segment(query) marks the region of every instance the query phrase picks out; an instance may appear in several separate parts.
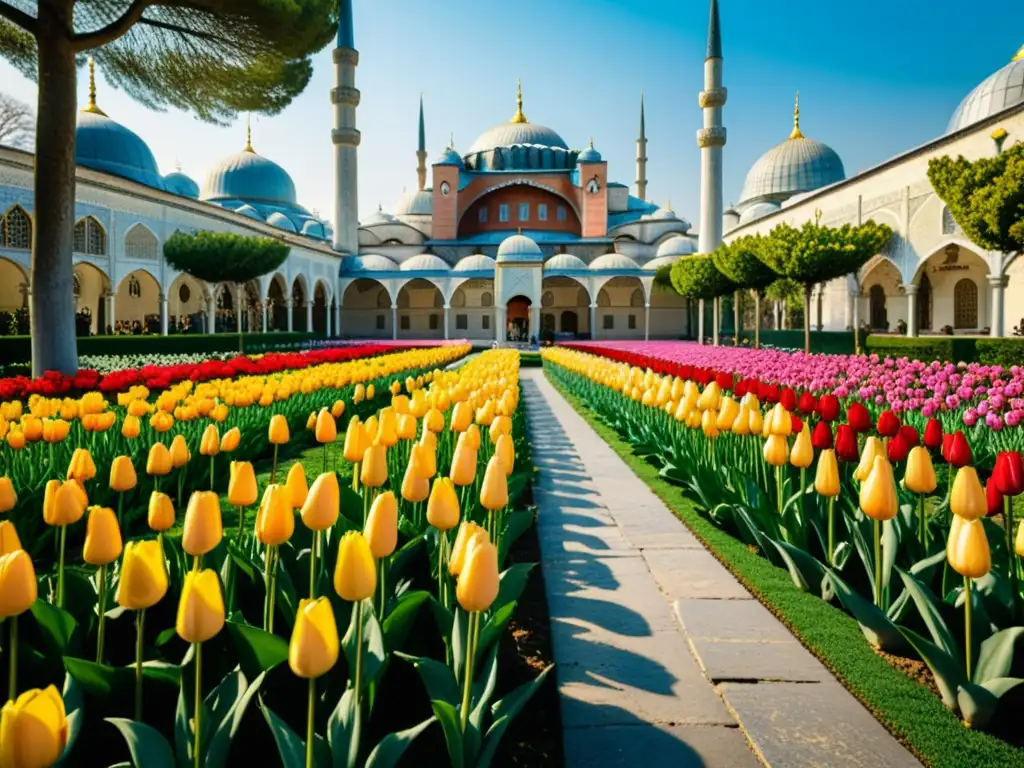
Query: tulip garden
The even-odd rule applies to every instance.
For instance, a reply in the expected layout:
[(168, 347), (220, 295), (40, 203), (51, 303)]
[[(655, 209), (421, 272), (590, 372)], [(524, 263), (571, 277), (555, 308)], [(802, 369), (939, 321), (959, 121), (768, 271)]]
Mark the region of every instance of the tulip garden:
[(499, 650), (534, 564), (510, 559), (517, 541), (534, 523), (528, 495), (530, 459), (519, 396), (517, 351), (491, 350), (465, 360), (469, 346), (455, 343), (404, 349), (393, 345), (352, 345), (300, 353), (172, 365), (39, 380), (0, 381), (0, 677), (7, 695), (0, 727), (0, 767), (135, 765), (156, 768), (245, 765), (392, 767), (405, 757), (419, 764), (485, 767), (499, 758), (502, 738), (551, 670), (514, 686), (499, 675)]
[(1014, 502), (1024, 491), (1023, 432), (1017, 428), (1023, 371), (974, 367), (707, 347), (678, 343), (631, 344), (622, 342), (551, 348), (543, 353), (548, 376), (615, 430), (664, 479), (683, 488), (705, 519), (789, 573), (795, 588), (815, 595), (859, 621), (864, 640), (898, 667), (907, 659), (927, 666), (933, 691), (968, 729), (993, 731), (1013, 743), (1021, 743), (1016, 721), (1024, 698), (1024, 651), (1017, 652), (1024, 629), (1024, 594), (1021, 589), (1024, 525)]

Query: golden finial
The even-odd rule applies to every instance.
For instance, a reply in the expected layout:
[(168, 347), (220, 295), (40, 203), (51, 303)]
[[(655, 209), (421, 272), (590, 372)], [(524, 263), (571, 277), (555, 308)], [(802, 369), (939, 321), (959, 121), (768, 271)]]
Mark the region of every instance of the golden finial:
[(251, 114), (247, 116), (247, 123), (246, 144), (243, 151), (251, 153), (255, 153), (252, 145), (251, 120)]
[(510, 122), (513, 123), (527, 123), (528, 121), (523, 112), (523, 99), (521, 83), (521, 78), (517, 82), (517, 110)]
[(1021, 47), (1011, 60), (1012, 61), (1024, 60), (1024, 44)]
[(593, 137), (591, 137), (589, 143), (589, 147), (590, 149), (594, 149), (594, 141)]
[(448, 149), (454, 150), (454, 135), (452, 131), (450, 134), (450, 139)]
[(104, 112), (97, 106), (96, 95), (95, 68), (94, 58), (91, 55), (88, 59), (89, 79), (89, 98), (87, 107), (82, 111), (86, 112), (106, 116)]
[(791, 139), (802, 139), (804, 137), (800, 129), (800, 124), (799, 91), (796, 92), (794, 111), (794, 123), (792, 131), (789, 137)]

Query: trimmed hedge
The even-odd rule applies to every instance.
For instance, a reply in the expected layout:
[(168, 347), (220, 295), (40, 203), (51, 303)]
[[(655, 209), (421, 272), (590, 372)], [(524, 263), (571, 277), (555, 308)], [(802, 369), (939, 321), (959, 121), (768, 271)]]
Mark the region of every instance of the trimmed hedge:
[(1006, 338), (1000, 338), (980, 339), (976, 340), (977, 357), (978, 362), (988, 365), (1000, 365), (1007, 368), (1015, 365), (1024, 366), (1024, 337), (1010, 337)]
[[(239, 336), (234, 333), (220, 334), (194, 334), (162, 336), (152, 335), (123, 335), (78, 337), (77, 342), (78, 355), (172, 354), (227, 353), (239, 350)], [(316, 334), (301, 332), (243, 334), (244, 350), (248, 353), (256, 353), (284, 345), (293, 346), (318, 338)], [(0, 338), (0, 365), (29, 362), (31, 358), (31, 336), (9, 336)]]
[(903, 357), (929, 362), (934, 360), (971, 363), (976, 362), (987, 365), (1000, 365), (1008, 368), (1014, 365), (1024, 365), (1024, 337), (988, 338), (979, 338), (948, 336), (928, 336), (913, 338), (897, 336), (869, 335), (866, 344), (866, 351), (884, 356)]
[[(813, 353), (832, 354), (853, 354), (855, 350), (854, 332), (850, 331), (811, 331), (811, 349)], [(804, 346), (804, 333), (802, 329), (790, 329), (788, 330), (761, 330), (760, 335), (760, 341), (762, 345), (803, 350)], [(745, 329), (740, 336), (753, 344), (754, 334), (752, 330)]]

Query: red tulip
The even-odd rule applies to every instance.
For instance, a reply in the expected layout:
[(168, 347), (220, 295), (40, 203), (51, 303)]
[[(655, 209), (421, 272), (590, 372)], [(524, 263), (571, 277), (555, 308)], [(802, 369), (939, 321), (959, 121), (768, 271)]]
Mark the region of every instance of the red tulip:
[(951, 448), (953, 439), (953, 434), (942, 434), (941, 451), (942, 458), (948, 463), (949, 461), (949, 452)]
[(1001, 494), (1011, 496), (1016, 496), (1024, 492), (1024, 462), (1020, 453), (1014, 451), (1010, 452), (1000, 452), (997, 457), (992, 478)]
[(749, 390), (748, 384), (746, 380), (742, 380), (737, 382), (733, 389), (734, 395), (737, 399), (744, 397)]
[(786, 410), (791, 412), (796, 409), (797, 400), (795, 392), (792, 388), (786, 387), (780, 392), (779, 401)]
[(895, 436), (889, 439), (887, 446), (888, 460), (893, 463), (904, 461), (909, 453), (910, 447), (898, 431)]
[(802, 431), (803, 425), (803, 421), (799, 417), (794, 414), (791, 414), (791, 419), (792, 435), (798, 435)]
[(829, 422), (835, 421), (838, 417), (840, 412), (840, 406), (838, 398), (832, 394), (825, 394), (820, 397), (818, 401), (818, 411), (820, 416), (824, 421)]
[(899, 434), (907, 444), (909, 448), (916, 447), (919, 443), (919, 438), (917, 430), (912, 425), (904, 425), (900, 427)]
[(954, 467), (959, 468), (969, 465), (972, 461), (972, 455), (970, 447), (963, 432), (959, 430), (952, 435), (947, 459), (948, 463)]
[(861, 433), (869, 431), (871, 427), (871, 419), (870, 414), (865, 406), (859, 402), (854, 402), (847, 408), (847, 420), (850, 427), (854, 432)]
[(797, 408), (802, 414), (810, 414), (815, 412), (817, 404), (815, 397), (809, 391), (804, 391), (800, 396), (798, 401)]
[(884, 438), (892, 438), (897, 434), (900, 428), (900, 422), (898, 417), (890, 410), (885, 410), (879, 416), (877, 422), (877, 430), (879, 435)]
[(825, 450), (833, 447), (833, 438), (832, 431), (829, 425), (826, 421), (818, 421), (812, 433), (811, 439), (813, 447), (817, 450)]
[(928, 420), (925, 428), (923, 441), (925, 446), (933, 450), (940, 448), (943, 444), (943, 431), (941, 423), (935, 417)]
[(1003, 495), (1000, 491), (997, 484), (994, 473), (989, 479), (985, 487), (987, 506), (987, 512), (988, 516), (1004, 513), (1004, 506)]
[(715, 379), (719, 386), (722, 390), (729, 391), (733, 388), (734, 382), (734, 376), (730, 373), (720, 372), (716, 374)]
[(841, 460), (849, 462), (856, 462), (859, 458), (859, 450), (857, 440), (857, 436), (853, 429), (848, 425), (844, 424), (838, 426), (836, 433), (835, 446), (837, 457)]

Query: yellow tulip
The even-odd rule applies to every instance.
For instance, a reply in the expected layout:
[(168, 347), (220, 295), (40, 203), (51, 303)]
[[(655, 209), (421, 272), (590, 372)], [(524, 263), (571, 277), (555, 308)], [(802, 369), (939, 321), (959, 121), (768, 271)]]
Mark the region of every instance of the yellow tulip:
[(958, 469), (953, 484), (950, 499), (950, 509), (954, 514), (969, 520), (976, 520), (986, 515), (987, 511), (986, 494), (974, 467), (965, 466)]
[(26, 445), (26, 436), (23, 430), (17, 429), (11, 429), (7, 436), (7, 442), (10, 448), (15, 451), (20, 450)]
[(301, 509), (305, 502), (309, 492), (305, 470), (301, 462), (297, 462), (291, 466), (287, 476), (285, 486), (288, 492), (288, 498), (293, 509)]
[(730, 431), (740, 414), (740, 406), (735, 400), (728, 396), (722, 398), (721, 405), (718, 413), (717, 426), (720, 431)]
[(415, 440), (417, 429), (417, 419), (409, 413), (404, 413), (399, 415), (397, 427), (398, 437), (403, 440)]
[(772, 410), (769, 429), (770, 434), (780, 435), (784, 437), (789, 437), (792, 432), (792, 417), (789, 411), (783, 407), (781, 403), (777, 403)]
[(458, 525), (460, 516), (459, 501), (452, 482), (449, 478), (440, 477), (435, 479), (431, 490), (427, 507), (427, 522), (440, 531), (446, 531)]
[(487, 541), (476, 545), (468, 551), (457, 583), (456, 594), (459, 604), (464, 611), (479, 612), (488, 610), (497, 596), (499, 585), (498, 556), (496, 547)]
[(934, 468), (928, 450), (922, 446), (915, 446), (910, 451), (907, 460), (904, 482), (906, 489), (914, 493), (923, 494), (931, 493), (938, 487)]
[(963, 576), (976, 579), (987, 575), (991, 569), (991, 552), (982, 521), (976, 518), (970, 518), (954, 515), (953, 521), (947, 542), (947, 559), (951, 567)]
[(722, 397), (720, 388), (716, 381), (711, 381), (705, 388), (698, 399), (697, 404), (697, 408), (702, 412), (710, 410), (718, 411), (719, 410)]
[(255, 536), (263, 544), (269, 546), (279, 546), (290, 539), (294, 531), (294, 512), (288, 490), (283, 484), (269, 484), (264, 493), (258, 512), (255, 524)]
[(472, 423), (467, 429), (465, 433), (467, 442), (474, 450), (478, 451), (481, 443), (481, 438), (479, 426), (475, 423)]
[(170, 498), (167, 494), (155, 490), (150, 497), (148, 508), (148, 525), (153, 531), (160, 532), (165, 531), (173, 526), (175, 522), (175, 510)]
[(510, 435), (504, 434), (499, 437), (498, 441), (495, 445), (495, 455), (498, 456), (505, 470), (506, 476), (512, 475), (515, 463), (515, 450), (513, 441)]
[(889, 520), (895, 517), (898, 511), (898, 499), (891, 465), (883, 455), (876, 455), (872, 469), (860, 488), (860, 506), (865, 515), (870, 518), (881, 521)]
[(386, 447), (390, 447), (398, 443), (399, 437), (397, 429), (398, 416), (390, 406), (382, 409), (379, 413), (379, 419), (378, 428), (375, 437), (375, 441)]
[(83, 559), (88, 565), (99, 566), (107, 565), (117, 560), (121, 555), (123, 546), (121, 533), (115, 513), (112, 509), (103, 507), (93, 507), (89, 510), (86, 533), (83, 551)]
[(809, 428), (806, 421), (794, 442), (790, 456), (790, 463), (795, 467), (801, 469), (805, 469), (813, 463), (814, 451)]
[[(83, 483), (93, 479), (97, 473), (97, 468), (88, 449), (80, 448), (76, 448), (72, 455), (67, 472), (67, 478), (77, 480)], [(4, 511), (3, 506), (2, 500), (0, 500), (0, 511)], [(1, 485), (4, 478), (0, 478)]]
[(879, 438), (872, 436), (867, 437), (861, 454), (860, 461), (854, 472), (854, 477), (859, 481), (863, 483), (867, 478), (874, 466), (874, 459), (879, 456), (887, 459), (887, 454), (882, 442)]
[(709, 409), (702, 412), (701, 421), (701, 428), (704, 436), (710, 439), (716, 439), (719, 434), (719, 429), (717, 425), (718, 419), (718, 413), (713, 410)]
[(16, 528), (12, 522), (8, 520), (0, 520), (0, 556), (23, 549), (21, 542), (18, 536)]
[(335, 472), (327, 472), (318, 476), (311, 487), (300, 512), (303, 523), (308, 529), (316, 531), (323, 531), (334, 525), (338, 518), (340, 507), (340, 489)]
[(430, 409), (426, 414), (424, 418), (424, 426), (430, 431), (436, 433), (442, 431), (444, 427), (444, 417), (442, 412), (435, 407)]
[(222, 422), (227, 419), (228, 412), (228, 408), (225, 403), (221, 403), (214, 406), (214, 408), (210, 411), (209, 416), (213, 421)]
[(28, 610), (36, 600), (38, 595), (36, 574), (30, 557), (22, 548), (0, 557), (0, 619), (16, 616)]
[(316, 411), (310, 413), (308, 419), (307, 417), (306, 428), (308, 430), (315, 430), (318, 415)]
[(200, 443), (200, 454), (204, 456), (215, 456), (219, 454), (220, 450), (220, 438), (218, 429), (215, 424), (209, 424), (204, 431)]
[(282, 414), (274, 414), (271, 418), (268, 428), (268, 438), (270, 443), (277, 445), (286, 444), (290, 438), (290, 433), (287, 420)]
[(394, 551), (397, 545), (398, 507), (394, 492), (388, 491), (378, 495), (373, 502), (364, 529), (364, 535), (373, 556), (378, 559), (390, 556)]
[(169, 474), (172, 468), (172, 458), (169, 450), (162, 442), (154, 442), (151, 447), (147, 458), (146, 469), (147, 474), (161, 476)]
[(300, 601), (289, 645), (289, 666), (296, 676), (306, 679), (318, 678), (333, 668), (338, 659), (340, 651), (340, 641), (334, 614), (329, 600), (325, 596), (314, 599), (305, 598)]
[(755, 435), (761, 435), (764, 427), (764, 421), (759, 407), (750, 407), (748, 414), (748, 429), (750, 434)]
[(416, 457), (417, 466), (422, 476), (427, 479), (432, 479), (437, 472), (436, 447), (432, 445), (426, 445), (420, 443), (412, 447), (412, 452)]
[(10, 511), (17, 503), (17, 494), (9, 477), (5, 476), (0, 476), (0, 513), (5, 513)]
[(502, 434), (511, 434), (511, 419), (506, 415), (499, 415), (494, 418), (489, 428), (489, 437), (492, 444), (495, 444), (498, 438)]
[(24, 692), (15, 699), (6, 703), (0, 712), (0, 765), (4, 768), (46, 768), (56, 763), (66, 748), (69, 735), (69, 730), (64, 703), (55, 686), (51, 685), (44, 690), (34, 689)]
[(1014, 552), (1020, 557), (1024, 557), (1024, 519), (1018, 526), (1014, 542)]
[(342, 417), (345, 411), (345, 404), (343, 400), (336, 400), (333, 404), (331, 408), (331, 414), (336, 420)]
[(407, 502), (417, 503), (426, 499), (430, 493), (430, 481), (422, 475), (421, 471), (416, 461), (416, 446), (414, 445), (413, 450), (406, 468), (401, 488), (401, 495)]
[(201, 570), (191, 570), (186, 573), (177, 611), (176, 628), (177, 633), (186, 643), (201, 643), (211, 639), (221, 631), (225, 622), (225, 608), (219, 579), (217, 573), (209, 568)]
[(472, 484), (476, 478), (477, 460), (477, 452), (469, 446), (465, 438), (465, 433), (461, 433), (452, 458), (449, 475), (454, 485), (462, 487)]
[(331, 443), (337, 438), (337, 431), (335, 419), (327, 409), (323, 408), (318, 412), (315, 425), (315, 439), (322, 444)]
[(381, 487), (387, 480), (387, 460), (385, 447), (379, 443), (375, 443), (365, 450), (360, 469), (360, 481), (363, 486), (375, 488)]
[(480, 500), (481, 506), (490, 511), (502, 510), (509, 503), (506, 473), (499, 457), (495, 454), (488, 462), (480, 490)]
[(788, 460), (788, 444), (785, 436), (773, 433), (769, 435), (763, 446), (763, 455), (766, 463), (772, 466), (777, 467), (785, 466)]
[(206, 555), (220, 543), (223, 536), (223, 525), (218, 495), (212, 491), (194, 491), (190, 497), (185, 516), (181, 543), (183, 551), (192, 556)]
[(370, 400), (374, 399), (375, 395), (375, 388), (373, 384), (369, 384), (366, 388), (366, 399)]
[(116, 597), (117, 605), (130, 610), (140, 610), (152, 607), (164, 597), (168, 588), (168, 578), (164, 555), (159, 542), (155, 539), (136, 541), (128, 541), (125, 547)]
[(362, 460), (363, 452), (362, 444), (363, 438), (363, 427), (358, 416), (353, 415), (350, 420), (346, 430), (343, 451), (343, 457), (352, 464)]
[(46, 485), (44, 491), (43, 514), (44, 521), (47, 525), (56, 526), (64, 526), (71, 525), (79, 521), (84, 514), (88, 501), (83, 488), (74, 480), (68, 480), (62, 483), (56, 480), (49, 480)]
[(51, 444), (61, 442), (66, 438), (70, 428), (70, 424), (66, 421), (62, 419), (44, 419), (42, 425), (43, 429), (42, 436), (44, 441)]
[(838, 465), (834, 449), (825, 449), (819, 456), (815, 479), (815, 490), (820, 495), (828, 497), (838, 496), (840, 489), (840, 483)]
[(157, 432), (164, 433), (170, 430), (174, 426), (175, 419), (172, 414), (165, 411), (159, 411), (150, 418), (150, 426)]
[(250, 462), (239, 462), (231, 461), (230, 466), (230, 472), (228, 490), (228, 500), (230, 504), (240, 507), (246, 507), (255, 503), (258, 497), (258, 485), (253, 466)]
[(170, 449), (172, 460), (172, 464), (174, 468), (179, 468), (190, 462), (191, 456), (186, 440), (181, 434), (175, 436), (172, 441)]
[(473, 411), (468, 402), (463, 401), (455, 404), (452, 410), (451, 422), (450, 427), (451, 431), (464, 432), (468, 429), (473, 419)]
[(226, 432), (222, 437), (220, 447), (221, 451), (228, 453), (233, 452), (239, 446), (241, 438), (241, 433), (238, 427), (233, 427)]
[(469, 549), (480, 542), (488, 542), (489, 538), (486, 529), (470, 521), (466, 520), (461, 523), (453, 545), (449, 561), (449, 573), (453, 576), (458, 576), (461, 572)]
[(376, 566), (369, 546), (363, 534), (355, 531), (347, 531), (339, 542), (337, 562), (334, 574), (334, 588), (338, 595), (346, 601), (355, 602), (370, 598), (376, 590)]

